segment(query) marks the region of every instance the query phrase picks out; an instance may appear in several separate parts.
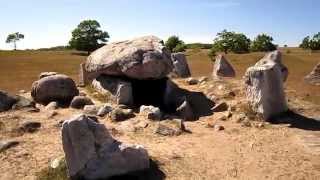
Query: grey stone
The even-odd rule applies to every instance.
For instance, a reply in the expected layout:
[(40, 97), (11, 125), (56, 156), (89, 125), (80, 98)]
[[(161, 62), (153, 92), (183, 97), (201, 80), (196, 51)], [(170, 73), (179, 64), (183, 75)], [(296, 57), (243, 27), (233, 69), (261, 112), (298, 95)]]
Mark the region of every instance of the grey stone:
[(16, 96), (17, 101), (12, 107), (12, 109), (19, 110), (19, 109), (28, 108), (35, 108), (35, 102), (29, 99), (22, 96), (18, 96), (20, 95)]
[(69, 77), (65, 75), (59, 74), (55, 75), (53, 75), (41, 78), (40, 80), (36, 81), (32, 84), (32, 88), (31, 95), (33, 98), (35, 102), (42, 104), (48, 104), (49, 102), (56, 101), (62, 104), (68, 104), (72, 100), (74, 96), (78, 96), (79, 92), (74, 81)]
[(57, 75), (59, 73), (55, 72), (42, 72), (41, 74), (40, 72), (39, 79), (43, 79), (42, 78), (54, 75)]
[(10, 140), (4, 140), (0, 141), (0, 153), (6, 150), (19, 144), (19, 143), (18, 141)]
[(162, 116), (162, 112), (161, 112), (160, 108), (152, 106), (147, 106), (143, 105), (140, 107), (140, 111), (138, 111), (142, 114), (146, 114), (148, 119), (153, 120), (161, 120)]
[(134, 117), (134, 115), (132, 109), (128, 109), (114, 108), (116, 109), (112, 110), (110, 114), (111, 120), (116, 121), (123, 121), (128, 119)]
[(199, 83), (200, 82), (196, 79), (192, 77), (191, 77), (186, 80), (187, 84), (191, 85), (195, 85)]
[(97, 115), (97, 114), (99, 110), (101, 108), (95, 105), (85, 105), (83, 109), (84, 113), (86, 114), (93, 115)]
[(72, 108), (79, 109), (83, 109), (85, 105), (92, 105), (94, 104), (90, 98), (83, 96), (75, 96), (72, 100), (70, 104), (71, 109)]
[(102, 74), (114, 76), (124, 76), (135, 79), (160, 79), (166, 77), (172, 70), (173, 66), (171, 60), (171, 54), (165, 47), (162, 40), (154, 36), (145, 36), (128, 41), (116, 42), (106, 45), (99, 49), (93, 52), (88, 58), (85, 64), (85, 68), (84, 68), (87, 79), (94, 79)]
[(215, 61), (212, 76), (213, 74), (213, 78), (217, 78), (219, 79), (221, 77), (235, 77), (235, 71), (231, 64), (230, 64), (224, 56), (220, 54), (221, 55), (217, 55)]
[(284, 91), (283, 87), (283, 83), (284, 79), (282, 69), (281, 71), (281, 66), (271, 61), (268, 61), (264, 64), (258, 64), (252, 67), (249, 67), (246, 72), (245, 77), (246, 93), (247, 99), (253, 111), (262, 115), (262, 117), (266, 120), (274, 116), (287, 111), (288, 109)]
[(49, 111), (58, 109), (59, 106), (58, 103), (53, 101), (54, 102), (51, 102), (45, 106), (45, 110)]
[(203, 83), (208, 81), (210, 79), (208, 77), (204, 76), (199, 78), (199, 83)]
[(173, 63), (174, 68), (173, 71), (177, 76), (182, 78), (186, 78), (191, 76), (190, 70), (185, 56), (183, 52), (182, 54), (181, 52), (179, 53), (175, 53), (171, 54), (171, 58)]
[(98, 116), (102, 117), (106, 115), (112, 111), (113, 109), (111, 105), (112, 104), (107, 104), (109, 103), (105, 104), (101, 107), (97, 113)]
[(320, 63), (318, 63), (309, 74), (305, 77), (305, 81), (311, 84), (316, 85), (320, 85)]
[(167, 120), (159, 122), (156, 127), (155, 132), (157, 134), (164, 136), (178, 136), (182, 134), (185, 130), (185, 126), (183, 120), (173, 119), (175, 120)]
[(64, 122), (62, 129), (62, 142), (67, 164), (69, 176), (72, 178), (74, 177), (86, 179), (104, 179), (112, 177), (112, 176), (121, 175), (132, 172), (149, 168), (149, 157), (147, 152), (141, 145), (126, 145), (114, 139), (103, 124), (96, 123), (88, 117), (84, 115), (79, 115)]
[(11, 109), (13, 105), (17, 102), (17, 98), (16, 97), (11, 95), (4, 91), (1, 91), (0, 89), (0, 112), (6, 111)]
[(23, 123), (22, 123), (19, 128), (20, 131), (25, 132), (31, 133), (35, 132), (41, 127), (41, 123), (40, 122), (32, 121), (28, 121)]

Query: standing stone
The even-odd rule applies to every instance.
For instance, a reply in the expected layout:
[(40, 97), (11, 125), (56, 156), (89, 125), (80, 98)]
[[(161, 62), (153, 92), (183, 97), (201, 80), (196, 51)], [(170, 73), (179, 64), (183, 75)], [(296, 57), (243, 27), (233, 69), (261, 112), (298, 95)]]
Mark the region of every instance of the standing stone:
[(214, 78), (227, 77), (235, 77), (235, 71), (231, 64), (230, 64), (224, 56), (220, 54), (221, 55), (217, 55), (214, 65), (213, 72), (213, 74), (212, 74)]
[(283, 86), (284, 76), (283, 78), (283, 73), (280, 66), (276, 63), (271, 61), (267, 61), (267, 63), (263, 64), (258, 64), (254, 66), (248, 68), (245, 75), (245, 80), (247, 100), (248, 100), (252, 109), (256, 112), (262, 115), (265, 120), (267, 120), (279, 114), (288, 110), (284, 91)]
[(177, 76), (182, 78), (186, 78), (191, 76), (190, 70), (185, 56), (184, 53), (174, 53), (170, 55), (173, 63), (174, 68), (173, 71)]
[(171, 72), (173, 67), (171, 59), (171, 54), (165, 47), (162, 40), (154, 36), (146, 36), (130, 40), (124, 41), (111, 43), (100, 48), (92, 53), (88, 58), (85, 64), (85, 70), (88, 80), (92, 80), (96, 78), (101, 74), (113, 76), (123, 76), (134, 79), (138, 79), (142, 80), (147, 79), (159, 79), (164, 78)]
[(310, 74), (309, 74), (305, 77), (305, 81), (311, 84), (316, 85), (320, 85), (320, 63), (318, 63), (314, 68)]
[(78, 96), (79, 92), (74, 81), (69, 77), (65, 75), (61, 74), (56, 74), (58, 75), (53, 75), (41, 78), (40, 80), (36, 81), (32, 84), (32, 88), (31, 95), (33, 98), (35, 102), (42, 104), (48, 104), (49, 102), (56, 101), (62, 104), (68, 104), (72, 100), (74, 96)]
[(70, 120), (64, 121), (62, 129), (62, 139), (63, 149), (65, 153), (69, 176), (72, 178), (93, 179), (106, 179), (115, 176), (146, 169), (150, 167), (148, 153), (141, 145), (126, 145), (114, 139), (109, 133), (106, 127), (102, 124), (97, 123), (89, 117), (84, 115), (78, 115)]
[(288, 69), (284, 64), (283, 66), (282, 59), (282, 55), (280, 51), (278, 50), (276, 50), (266, 54), (262, 59), (258, 61), (255, 65), (258, 66), (270, 63), (273, 63), (280, 67), (279, 68), (281, 72), (283, 79), (284, 83), (287, 79), (288, 75)]
[(17, 102), (17, 98), (14, 96), (9, 95), (7, 92), (3, 91), (0, 90), (0, 112), (6, 111), (11, 109), (13, 105)]

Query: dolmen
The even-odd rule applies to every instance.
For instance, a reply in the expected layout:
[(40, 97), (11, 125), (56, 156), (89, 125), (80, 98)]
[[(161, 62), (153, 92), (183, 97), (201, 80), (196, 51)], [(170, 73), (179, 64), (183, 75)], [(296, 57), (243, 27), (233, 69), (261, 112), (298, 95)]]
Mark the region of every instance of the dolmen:
[(231, 78), (236, 76), (236, 74), (234, 68), (232, 66), (228, 61), (224, 55), (220, 54), (218, 56), (217, 54), (215, 61), (212, 74), (213, 78), (215, 79), (226, 78), (224, 77)]
[(320, 63), (318, 63), (310, 73), (305, 77), (305, 81), (313, 85), (320, 85)]
[(284, 90), (283, 83), (287, 78), (288, 74), (288, 69), (282, 64), (281, 57), (281, 53), (278, 51), (274, 51), (269, 53), (263, 58), (253, 66), (248, 68), (245, 74), (245, 83), (246, 93), (247, 99), (253, 111), (261, 115), (262, 115), (263, 119), (268, 120), (288, 110), (288, 108)]

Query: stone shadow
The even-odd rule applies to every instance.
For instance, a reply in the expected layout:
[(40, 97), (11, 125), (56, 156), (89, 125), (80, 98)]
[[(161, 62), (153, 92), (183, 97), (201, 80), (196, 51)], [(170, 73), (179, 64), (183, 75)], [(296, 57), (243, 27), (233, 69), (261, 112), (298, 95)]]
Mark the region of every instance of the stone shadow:
[(292, 128), (296, 128), (309, 131), (320, 131), (320, 120), (318, 120), (304, 116), (300, 114), (297, 114), (297, 113), (290, 110), (278, 116), (270, 119), (270, 123), (277, 124), (287, 124), (291, 125), (288, 127)]

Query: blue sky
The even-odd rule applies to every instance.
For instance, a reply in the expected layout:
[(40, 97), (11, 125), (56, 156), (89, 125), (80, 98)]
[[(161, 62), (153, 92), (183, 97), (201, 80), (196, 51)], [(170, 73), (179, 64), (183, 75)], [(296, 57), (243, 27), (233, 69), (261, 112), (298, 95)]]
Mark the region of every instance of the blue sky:
[(272, 35), (276, 43), (281, 45), (286, 44), (292, 46), (296, 46), (307, 35), (314, 34), (320, 31), (320, 0), (314, 0), (196, 0), (53, 0), (0, 0), (0, 49), (10, 49), (13, 45), (6, 44), (5, 40), (8, 34), (19, 31), (25, 34), (25, 39), (18, 43), (18, 48), (22, 49), (27, 48), (33, 48), (48, 47), (60, 45), (66, 45), (71, 36), (71, 32), (81, 20), (90, 19), (95, 19), (99, 21), (103, 29), (109, 32), (111, 37), (110, 41), (117, 41), (126, 39), (130, 39), (134, 37), (152, 34), (164, 39), (173, 34), (178, 35), (186, 42), (212, 42), (217, 32), (226, 29), (238, 32), (244, 32), (250, 39), (262, 32)]

